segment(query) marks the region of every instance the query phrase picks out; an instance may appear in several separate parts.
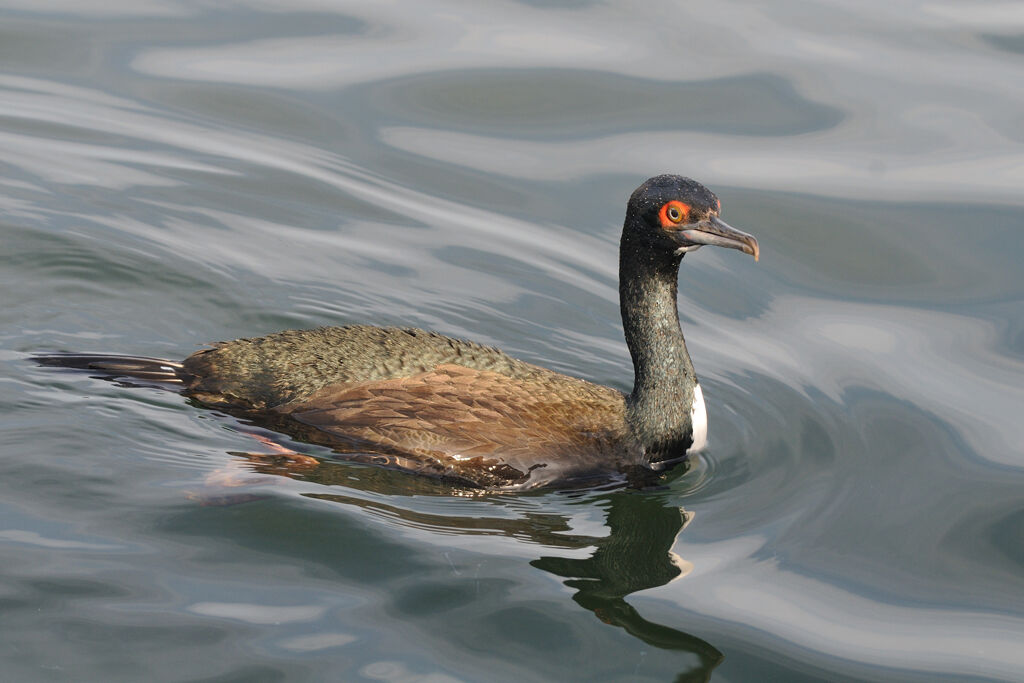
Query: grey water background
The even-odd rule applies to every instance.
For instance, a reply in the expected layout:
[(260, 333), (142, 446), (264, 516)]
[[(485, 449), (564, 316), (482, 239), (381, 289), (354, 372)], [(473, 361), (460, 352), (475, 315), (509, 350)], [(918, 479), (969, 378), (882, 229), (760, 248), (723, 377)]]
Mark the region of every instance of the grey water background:
[[(0, 0), (0, 449), (0, 679), (14, 681), (192, 681), (853, 680), (1022, 680), (1024, 672), (1024, 9), (1009, 2), (550, 2), (370, 1)], [(633, 377), (617, 311), (617, 243), (626, 197), (644, 178), (663, 171), (694, 176), (720, 194), (725, 220), (760, 237), (762, 260), (710, 248), (685, 257), (680, 282), (680, 313), (710, 411), (710, 448), (655, 490), (461, 496), (410, 476), (337, 462), (325, 450), (277, 439), (321, 461), (303, 470), (251, 454), (271, 452), (265, 433), (152, 388), (130, 388), (25, 362), (33, 351), (109, 351), (180, 359), (206, 342), (297, 327), (362, 322), (419, 326), (495, 344), (530, 361), (627, 390)]]

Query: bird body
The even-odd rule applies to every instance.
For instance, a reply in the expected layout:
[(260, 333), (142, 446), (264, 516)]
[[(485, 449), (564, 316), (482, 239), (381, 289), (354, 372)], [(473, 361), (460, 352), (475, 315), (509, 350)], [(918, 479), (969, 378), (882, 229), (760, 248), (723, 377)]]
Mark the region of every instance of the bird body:
[(303, 431), (303, 438), (350, 450), (374, 452), (378, 462), (421, 473), (492, 487), (536, 486), (549, 481), (585, 478), (601, 463), (617, 462), (622, 467), (642, 465), (642, 453), (624, 431), (625, 396), (621, 392), (518, 360), (497, 349), (416, 329), (356, 325), (281, 332), (258, 338), (224, 342), (186, 358), (177, 374), (185, 379), (183, 393), (203, 403), (243, 413), (257, 412), (315, 428)]
[(683, 255), (705, 244), (739, 249), (758, 257), (757, 240), (718, 220), (720, 204), (714, 194), (696, 182), (679, 176), (656, 176), (639, 187), (630, 198), (620, 246), (620, 306), (626, 340), (634, 365), (634, 388), (627, 394), (516, 359), (498, 349), (417, 329), (358, 325), (287, 331), (264, 336), (218, 343), (177, 363), (136, 357), (84, 355), (51, 355), (36, 358), (43, 364), (99, 370), (106, 374), (169, 383), (194, 400), (260, 421), (312, 442), (326, 444), (358, 461), (376, 463), (485, 488), (529, 488), (551, 484), (572, 485), (655, 470), (703, 446), (708, 435), (705, 402), (679, 326), (676, 296), (678, 271)]

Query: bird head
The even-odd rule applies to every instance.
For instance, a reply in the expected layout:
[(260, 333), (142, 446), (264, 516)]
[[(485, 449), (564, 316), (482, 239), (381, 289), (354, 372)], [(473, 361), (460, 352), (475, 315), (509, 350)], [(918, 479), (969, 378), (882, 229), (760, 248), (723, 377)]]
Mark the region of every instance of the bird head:
[(756, 238), (730, 226), (720, 218), (721, 203), (713, 192), (694, 180), (676, 175), (660, 175), (649, 179), (634, 191), (629, 200), (624, 238), (642, 241), (659, 250), (681, 255), (707, 245), (737, 249), (754, 256), (756, 261), (759, 256), (759, 247)]

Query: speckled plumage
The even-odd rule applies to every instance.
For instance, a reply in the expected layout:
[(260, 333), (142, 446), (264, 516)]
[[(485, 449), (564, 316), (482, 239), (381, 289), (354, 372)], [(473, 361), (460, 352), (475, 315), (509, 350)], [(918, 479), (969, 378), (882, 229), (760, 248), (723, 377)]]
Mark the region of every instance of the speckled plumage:
[(259, 338), (228, 341), (192, 355), (182, 363), (186, 394), (211, 406), (275, 414), (316, 429), (302, 431), (303, 438), (348, 450), (380, 453), (379, 463), (487, 487), (537, 486), (552, 481), (584, 480), (610, 465), (619, 470), (642, 465), (643, 454), (625, 425), (625, 397), (621, 392), (518, 360), (494, 348), (417, 329), (350, 326), (287, 331)]
[(209, 403), (224, 402), (255, 409), (272, 408), (307, 397), (325, 386), (393, 379), (429, 371), (441, 364), (455, 364), (474, 369), (494, 371), (513, 378), (528, 379), (548, 371), (513, 358), (495, 348), (418, 329), (354, 325), (342, 327), (325, 327), (308, 330), (289, 330), (261, 337), (221, 342), (187, 357), (182, 368), (195, 379), (187, 385), (189, 393)]
[(694, 442), (694, 419), (698, 416), (701, 443), (706, 425), (696, 377), (680, 328), (676, 303), (678, 270), (684, 254), (707, 244), (740, 249), (758, 258), (757, 240), (726, 225), (717, 217), (721, 206), (713, 193), (691, 179), (666, 175), (649, 179), (630, 196), (620, 244), (620, 305), (625, 336), (635, 368), (634, 388), (629, 395), (515, 359), (497, 349), (420, 330), (359, 325), (291, 331), (219, 343), (178, 363), (138, 357), (83, 355), (37, 357), (42, 364), (102, 370), (106, 374), (176, 384), (184, 394), (209, 406), (220, 407), (311, 442), (327, 444), (354, 460), (375, 463), (489, 488), (526, 488), (550, 484), (571, 484), (656, 470), (660, 463), (684, 456)]

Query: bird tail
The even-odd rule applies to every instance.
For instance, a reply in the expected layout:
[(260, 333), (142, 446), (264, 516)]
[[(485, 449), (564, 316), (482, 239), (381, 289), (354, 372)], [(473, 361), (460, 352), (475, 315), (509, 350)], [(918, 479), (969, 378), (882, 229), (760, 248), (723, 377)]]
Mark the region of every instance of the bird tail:
[(31, 360), (42, 366), (95, 371), (100, 377), (108, 379), (127, 378), (153, 383), (182, 385), (189, 376), (184, 372), (182, 364), (178, 362), (155, 358), (135, 356), (100, 354), (57, 353), (32, 356)]

